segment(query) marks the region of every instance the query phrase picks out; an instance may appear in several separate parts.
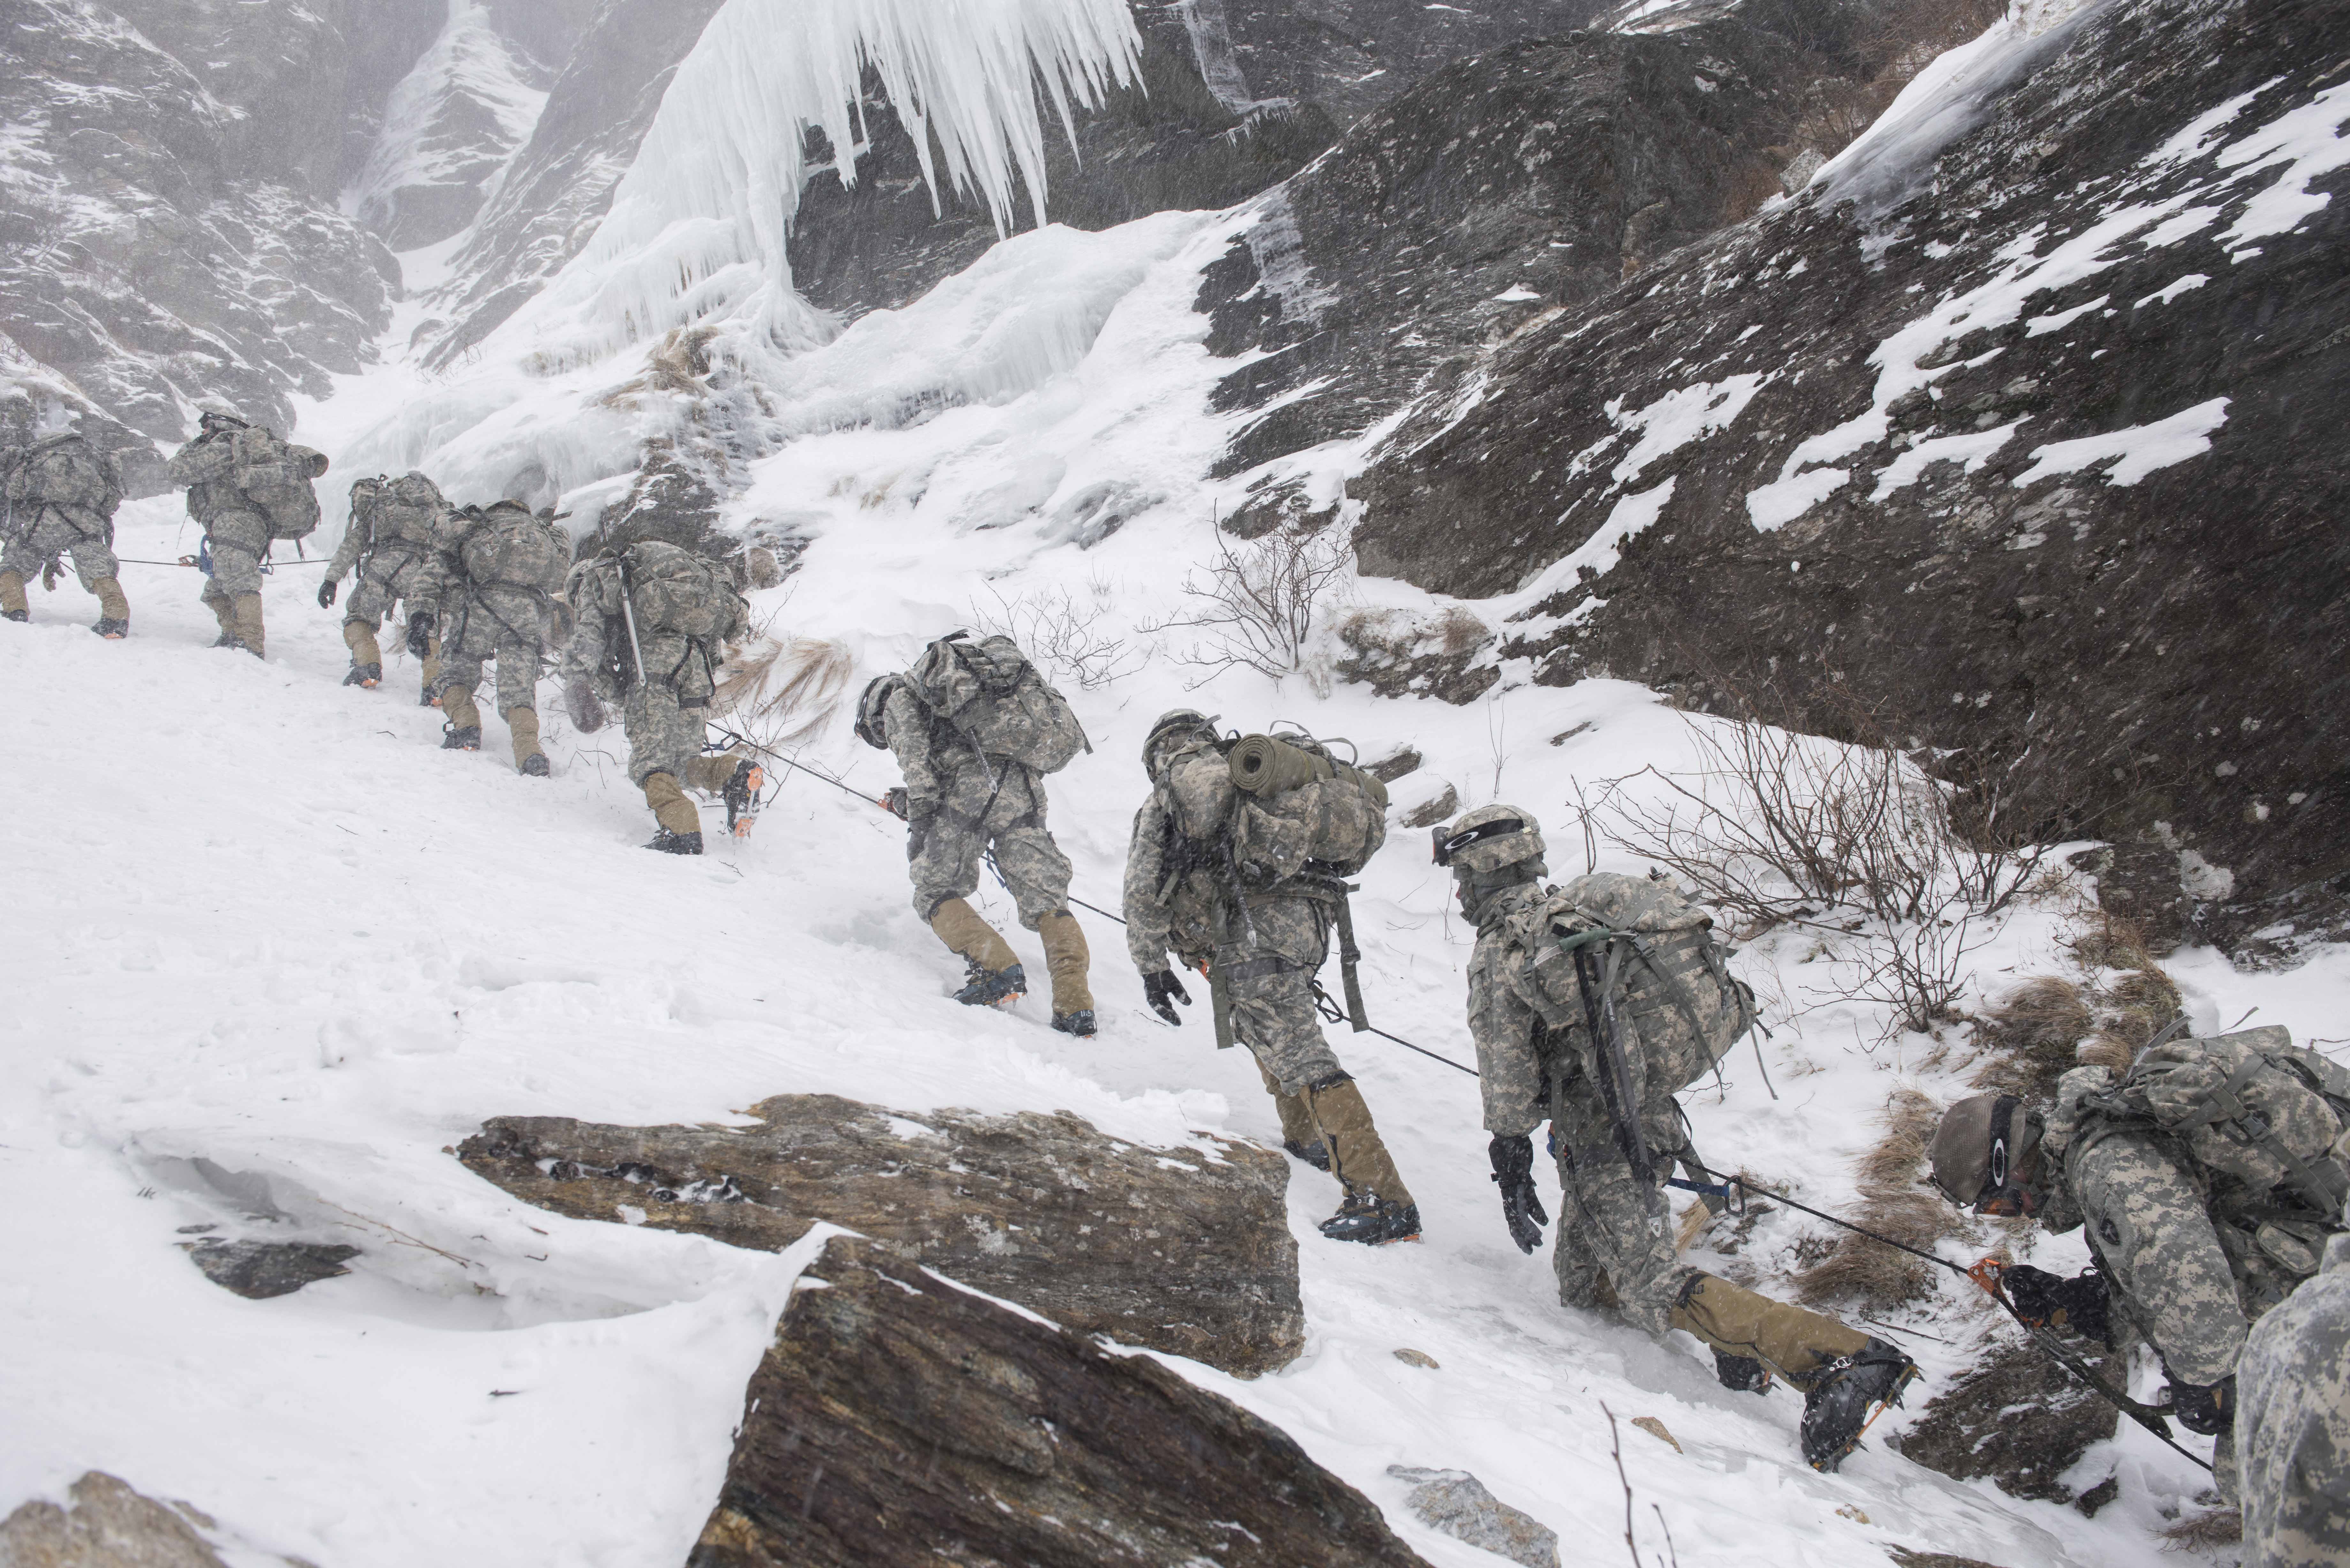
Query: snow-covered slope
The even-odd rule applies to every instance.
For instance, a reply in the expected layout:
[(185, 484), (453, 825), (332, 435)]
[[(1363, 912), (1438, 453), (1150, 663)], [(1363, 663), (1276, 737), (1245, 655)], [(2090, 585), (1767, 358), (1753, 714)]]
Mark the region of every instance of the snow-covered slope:
[(390, 93), (381, 128), (350, 197), (362, 222), (397, 250), (410, 250), (443, 241), (467, 226), (536, 123), (548, 95), (533, 65), (496, 30), (489, 6), (460, 1), (434, 42)]

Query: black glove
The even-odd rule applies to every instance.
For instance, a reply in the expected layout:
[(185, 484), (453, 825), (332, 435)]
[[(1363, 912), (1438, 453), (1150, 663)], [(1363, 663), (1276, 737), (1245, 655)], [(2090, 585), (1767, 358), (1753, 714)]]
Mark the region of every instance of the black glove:
[(566, 693), (567, 707), (575, 728), (583, 732), (593, 732), (604, 727), (608, 719), (605, 707), (590, 681), (583, 679), (575, 680), (567, 687)]
[(2237, 1390), (2233, 1373), (2209, 1386), (2186, 1385), (2174, 1381), (2169, 1384), (2168, 1410), (2190, 1431), (2206, 1437), (2233, 1430)]
[(903, 786), (897, 786), (887, 791), (879, 803), (902, 821), (910, 822), (908, 790)]
[(1169, 1023), (1179, 1026), (1184, 1022), (1170, 999), (1191, 1006), (1192, 1000), (1172, 970), (1164, 970), (1143, 977), (1147, 1002), (1154, 1012)]
[(431, 639), (435, 619), (432, 612), (420, 611), (411, 614), (406, 633), (405, 643), (410, 655), (419, 658), (426, 657), (430, 654)]
[(1543, 1241), (1543, 1228), (1549, 1220), (1532, 1178), (1533, 1152), (1529, 1136), (1494, 1136), (1488, 1148), (1493, 1172), (1492, 1179), (1500, 1187), (1505, 1220), (1513, 1240), (1522, 1252), (1531, 1254)]
[(2109, 1345), (2111, 1339), (2104, 1277), (2093, 1268), (2076, 1278), (2065, 1279), (2029, 1265), (2018, 1264), (2006, 1267), (2000, 1279), (2020, 1316), (2032, 1326), (2055, 1326)]
[(338, 582), (331, 577), (322, 581), (317, 598), (317, 603), (322, 609), (331, 607), (335, 602), (338, 593)]

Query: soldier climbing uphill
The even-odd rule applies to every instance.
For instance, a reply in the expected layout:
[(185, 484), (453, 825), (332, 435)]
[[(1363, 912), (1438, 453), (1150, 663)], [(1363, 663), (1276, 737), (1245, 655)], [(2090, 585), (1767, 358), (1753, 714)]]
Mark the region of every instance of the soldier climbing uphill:
[(1673, 1095), (1710, 1069), (1753, 1023), (1752, 993), (1729, 975), (1707, 919), (1665, 884), (1598, 872), (1559, 888), (1545, 887), (1544, 844), (1532, 813), (1496, 804), (1436, 829), (1435, 860), (1453, 872), (1459, 906), (1478, 929), (1469, 975), (1469, 1019), (1478, 1053), (1491, 1165), (1513, 1241), (1532, 1253), (1547, 1220), (1534, 1183), (1532, 1135), (1546, 1118), (1564, 1195), (1554, 1261), (1562, 1305), (1611, 1309), (1650, 1335), (1683, 1328), (1712, 1348), (1723, 1386), (1763, 1394), (1775, 1377), (1806, 1396), (1798, 1441), (1813, 1469), (1834, 1472), (1885, 1404), (1896, 1403), (1918, 1369), (1900, 1349), (1804, 1309), (1780, 1303), (1678, 1262), (1663, 1181), (1676, 1158), (1701, 1173)]
[(535, 693), (545, 648), (559, 641), (555, 595), (563, 589), (570, 565), (571, 538), (551, 515), (535, 515), (523, 502), (504, 499), (486, 507), (470, 506), (442, 514), (437, 536), (440, 622), (440, 671), (430, 692), (439, 698), (445, 716), (443, 749), (478, 751), (482, 729), (474, 694), (484, 680), (484, 661), (494, 659), (498, 670), (497, 706), (510, 731), (515, 766), (524, 775), (547, 777), (550, 765), (540, 745)]
[(1254, 1055), (1292, 1154), (1337, 1177), (1344, 1190), (1341, 1207), (1318, 1228), (1332, 1239), (1374, 1244), (1418, 1239), (1421, 1218), (1357, 1085), (1329, 1047), (1315, 1010), (1312, 985), (1327, 955), (1332, 925), (1344, 917), (1347, 883), (1384, 841), (1385, 786), (1330, 755), (1324, 744), (1302, 734), (1221, 741), (1211, 717), (1178, 709), (1160, 716), (1146, 739), (1142, 759), (1153, 790), (1136, 815), (1123, 892), (1129, 946), (1150, 1007), (1170, 1024), (1183, 1022), (1173, 1003), (1192, 1002), (1167, 961), (1171, 947), (1180, 963), (1209, 974), (1219, 1047), (1244, 1043)]
[(987, 857), (1012, 893), (1022, 925), (1042, 936), (1052, 985), (1053, 1028), (1083, 1038), (1097, 1033), (1087, 940), (1066, 901), (1073, 867), (1051, 836), (1043, 778), (1091, 747), (1073, 711), (1010, 639), (995, 635), (973, 641), (961, 630), (931, 644), (908, 671), (873, 680), (860, 697), (856, 732), (868, 744), (894, 753), (906, 782), (891, 805), (910, 825), (909, 857), (915, 909), (947, 947), (966, 960), (966, 981), (956, 1000), (973, 1006), (1005, 1002), (1025, 992), (1025, 971), (1006, 940), (968, 903)]
[(405, 606), (409, 624), (408, 645), (423, 661), (420, 703), (431, 703), (439, 671), (437, 638), (433, 637), (438, 576), (433, 542), (440, 521), (449, 508), (439, 489), (423, 473), (412, 472), (395, 480), (381, 476), (361, 479), (351, 486), (349, 521), (341, 543), (328, 564), (317, 597), (321, 609), (334, 607), (340, 579), (356, 569), (358, 576), (345, 612), (342, 633), (353, 664), (343, 683), (372, 689), (382, 679), (382, 657), (376, 633), (395, 605)]
[(655, 814), (659, 830), (644, 847), (676, 855), (701, 855), (704, 848), (699, 810), (683, 792), (689, 786), (723, 796), (738, 836), (746, 833), (764, 781), (762, 770), (745, 757), (703, 754), (707, 711), (725, 646), (748, 631), (748, 607), (725, 568), (664, 541), (644, 540), (573, 566), (564, 590), (576, 621), (559, 669), (573, 722), (584, 733), (598, 731), (608, 722), (607, 702), (618, 701), (629, 745), (629, 774)]
[[(2303, 1568), (2350, 1563), (2350, 1209), (2344, 1210), (2342, 1229), (2328, 1241), (2319, 1275), (2297, 1286), (2282, 1305), (2262, 1315), (2251, 1330), (2239, 1362), (2241, 1409), (2234, 1435), (2241, 1481), (2245, 1568)], [(2333, 1149), (2334, 1163), (2350, 1169), (2350, 1132), (2345, 1132)]]
[(2158, 1037), (2126, 1071), (2088, 1064), (2066, 1072), (2046, 1116), (2014, 1096), (1985, 1094), (1960, 1101), (1945, 1113), (1929, 1150), (1932, 1181), (1949, 1199), (1985, 1214), (2031, 1217), (2053, 1234), (2085, 1227), (2095, 1266), (2071, 1281), (2026, 1265), (1991, 1265), (2020, 1314), (2121, 1348), (2143, 1341), (2158, 1354), (2169, 1383), (2168, 1409), (2189, 1430), (2216, 1438), (2214, 1472), (2224, 1501), (2238, 1498), (2233, 1457), (2237, 1365), (2250, 1325), (2318, 1271), (2331, 1238), (2342, 1235), (2350, 1170), (2330, 1149), (2350, 1117), (2350, 1069), (2293, 1044), (2285, 1028), (2273, 1025), (2205, 1040)]
[(115, 463), (68, 428), (37, 435), (27, 449), (0, 448), (0, 479), (5, 479), (5, 511), (0, 543), (0, 618), (20, 622), (29, 620), (26, 584), (36, 572), (53, 588), (60, 555), (69, 556), (80, 587), (99, 600), (99, 617), (89, 629), (109, 640), (127, 637), (130, 609), (119, 581), (119, 562), (111, 548), (114, 514), (123, 496)]
[(212, 608), (222, 629), (214, 647), (242, 649), (265, 658), (265, 628), (261, 591), (263, 565), (275, 540), (297, 540), (315, 529), (321, 515), (312, 482), (328, 469), (324, 454), (284, 441), (265, 427), (253, 425), (221, 404), (206, 403), (200, 416), (200, 432), (170, 459), (166, 471), (172, 483), (187, 486), (187, 512), (205, 531), (204, 553), (199, 563), (207, 577), (200, 597)]

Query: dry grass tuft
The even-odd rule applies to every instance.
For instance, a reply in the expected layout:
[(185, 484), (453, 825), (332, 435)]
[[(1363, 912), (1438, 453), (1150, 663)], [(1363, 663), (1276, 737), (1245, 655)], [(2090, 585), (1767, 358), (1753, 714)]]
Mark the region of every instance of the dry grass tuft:
[(1976, 1039), (1987, 1050), (1987, 1059), (1975, 1076), (1977, 1085), (2044, 1102), (2053, 1094), (2058, 1077), (2076, 1064), (2099, 1064), (2124, 1072), (2150, 1038), (2177, 1016), (2182, 1005), (2178, 987), (2147, 951), (2137, 927), (2101, 912), (2095, 923), (2077, 933), (2070, 943), (2075, 959), (2094, 974), (2119, 970), (2112, 978), (2086, 986), (2051, 975), (2027, 980), (1986, 1018), (1977, 1022)]
[[(1955, 1227), (1955, 1213), (1944, 1201), (1918, 1186), (1930, 1137), (1940, 1117), (1940, 1106), (1917, 1091), (1904, 1089), (1889, 1097), (1884, 1115), (1885, 1135), (1856, 1164), (1862, 1204), (1851, 1221), (1896, 1241), (1928, 1251)], [(1877, 1313), (1889, 1312), (1929, 1292), (1934, 1273), (1926, 1262), (1870, 1237), (1846, 1231), (1821, 1261), (1795, 1275), (1798, 1299), (1807, 1303), (1848, 1300)]]
[(778, 749), (803, 743), (831, 723), (845, 699), (855, 662), (847, 650), (832, 642), (793, 636), (777, 637), (763, 628), (731, 649), (712, 703), (713, 715), (730, 715), (761, 744)]
[(2235, 1509), (2216, 1509), (2183, 1519), (2158, 1532), (2168, 1551), (2210, 1551), (2240, 1542), (2242, 1538), (2241, 1512)]
[(1976, 1075), (1976, 1084), (2033, 1098), (2052, 1093), (2057, 1077), (2076, 1064), (2075, 1048), (2095, 1029), (2097, 1019), (2087, 996), (2077, 983), (2054, 975), (2028, 979), (1976, 1024), (1975, 1039), (1991, 1053), (1991, 1062)]

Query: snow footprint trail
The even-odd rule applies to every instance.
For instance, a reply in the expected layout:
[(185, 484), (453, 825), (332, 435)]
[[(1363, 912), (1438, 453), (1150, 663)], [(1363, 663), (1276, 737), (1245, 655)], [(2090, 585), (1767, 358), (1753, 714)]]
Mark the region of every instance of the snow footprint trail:
[[(687, 1236), (568, 1220), (515, 1203), (442, 1152), (494, 1114), (718, 1123), (767, 1094), (827, 1091), (906, 1108), (1072, 1109), (1118, 1137), (1168, 1145), (1221, 1127), (1272, 1143), (1275, 1126), (1244, 1052), (1215, 1052), (1202, 1008), (1178, 1032), (1141, 1014), (1116, 928), (1089, 919), (1106, 1024), (1097, 1042), (1051, 1034), (1038, 997), (1012, 1015), (969, 1012), (945, 998), (955, 970), (907, 908), (897, 826), (827, 788), (786, 784), (751, 843), (692, 863), (653, 858), (637, 794), (552, 722), (553, 780), (514, 775), (494, 719), (480, 755), (442, 754), (401, 662), (375, 693), (338, 687), (346, 654), (306, 568), (270, 580), (271, 659), (214, 653), (192, 574), (154, 567), (131, 580), (137, 636), (102, 645), (51, 595), (0, 646), (7, 689), (33, 692), (0, 786), (11, 886), (9, 1070), (0, 1079), (0, 1168), (16, 1185), (0, 1309), (15, 1343), (42, 1347), (13, 1374), (0, 1449), (0, 1501), (54, 1490), (92, 1466), (203, 1505), (256, 1547), (339, 1567), (488, 1561), (680, 1562), (723, 1473), (742, 1387), (799, 1263)], [(1794, 1397), (1728, 1396), (1689, 1351), (1555, 1308), (1547, 1261), (1510, 1250), (1494, 1214), (1473, 1090), (1447, 1069), (1377, 1042), (1342, 1040), (1428, 1216), (1426, 1243), (1365, 1251), (1317, 1236), (1336, 1189), (1300, 1168), (1290, 1199), (1312, 1340), (1291, 1369), (1246, 1385), (1190, 1363), (1183, 1371), (1267, 1417), (1372, 1497), (1434, 1563), (1489, 1561), (1405, 1515), (1388, 1463), (1463, 1467), (1577, 1543), (1612, 1544), (1622, 1508), (1599, 1407), (1662, 1418), (1686, 1454), (1627, 1428), (1626, 1461), (1642, 1506), (1662, 1504), (1684, 1555), (1877, 1565), (1887, 1539), (2006, 1563), (2154, 1561), (2074, 1515), (1942, 1480), (1874, 1445), (1829, 1479), (1796, 1460)], [(1441, 891), (1404, 850), (1374, 863), (1360, 907), (1374, 1016), (1406, 1037), (1460, 1047), (1458, 953), (1426, 912)], [(255, 1303), (209, 1284), (174, 1246), (202, 1224), (359, 1244), (354, 1274)], [(1055, 791), (1082, 894), (1112, 904), (1136, 782), (1116, 716), (1088, 710), (1103, 755)], [(1543, 716), (1596, 712), (1609, 752), (1649, 751), (1671, 723), (1644, 693), (1598, 686), (1539, 697)], [(1699, 1117), (1730, 1158), (1801, 1133), (1740, 1095)], [(125, 553), (175, 555), (173, 508), (162, 500), (125, 509)], [(1461, 751), (1480, 714), (1412, 713), (1422, 744)], [(1346, 693), (1336, 726), (1379, 735), (1400, 721)], [(1544, 725), (1528, 744), (1545, 769), (1588, 763)], [(1435, 1357), (1435, 1371), (1395, 1360), (1404, 1345)]]

